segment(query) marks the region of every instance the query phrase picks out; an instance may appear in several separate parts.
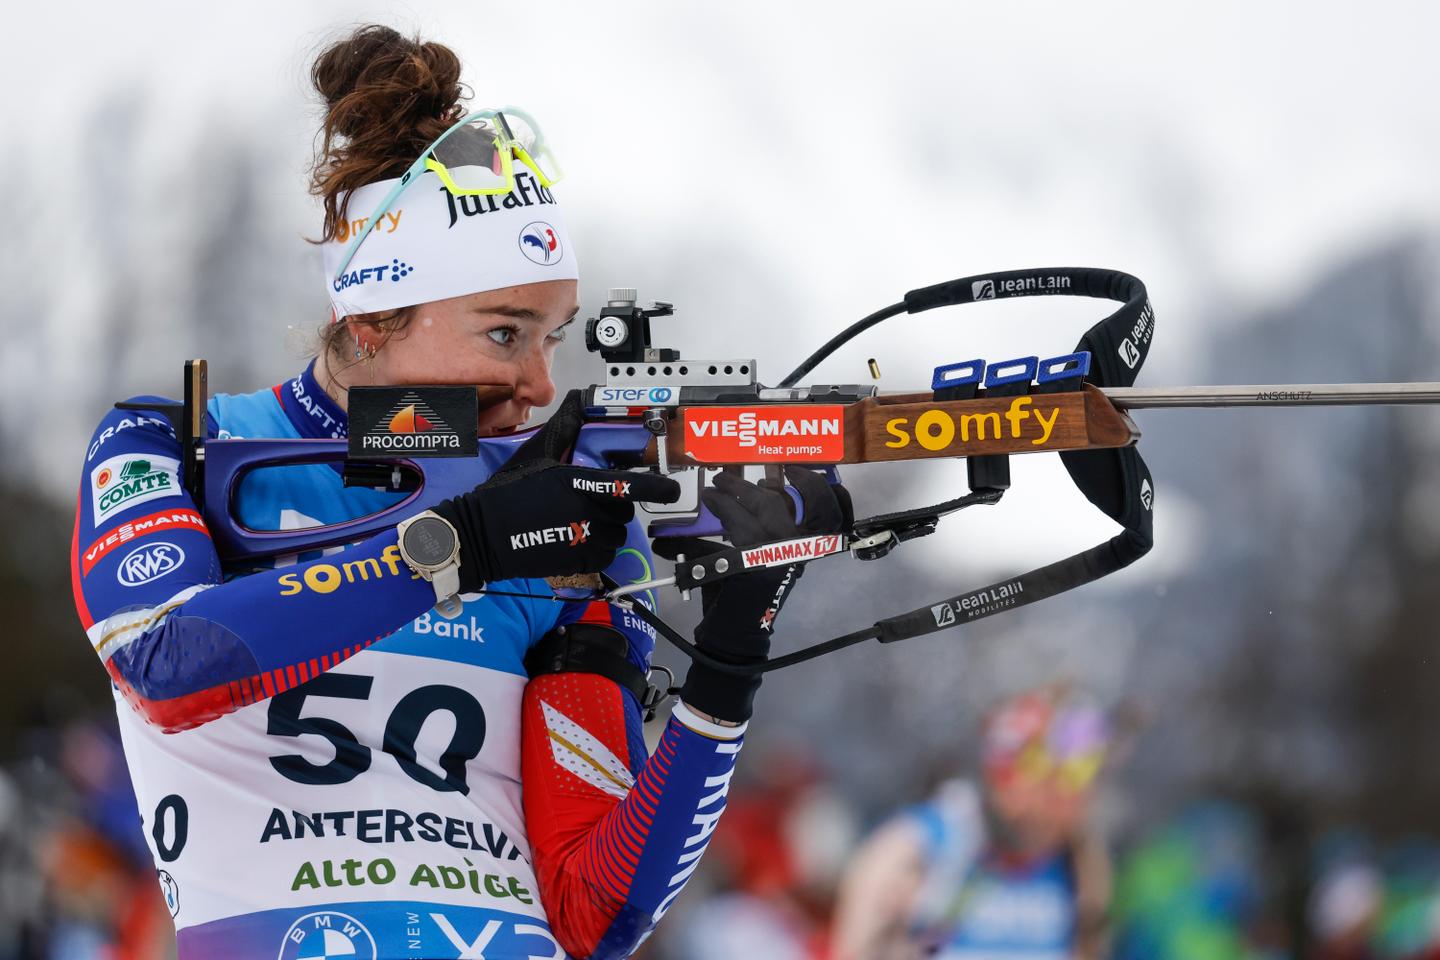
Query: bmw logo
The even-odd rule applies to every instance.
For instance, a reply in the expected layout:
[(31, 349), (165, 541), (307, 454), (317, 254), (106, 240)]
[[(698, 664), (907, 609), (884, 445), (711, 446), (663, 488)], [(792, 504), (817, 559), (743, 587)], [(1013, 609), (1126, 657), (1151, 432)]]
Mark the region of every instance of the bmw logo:
[(179, 908), (179, 894), (178, 885), (171, 874), (164, 870), (159, 870), (157, 876), (167, 908), (174, 919), (178, 914)]
[(376, 960), (377, 950), (373, 937), (363, 924), (352, 916), (334, 911), (320, 911), (300, 917), (292, 924), (286, 934), (277, 960), (371, 960)]

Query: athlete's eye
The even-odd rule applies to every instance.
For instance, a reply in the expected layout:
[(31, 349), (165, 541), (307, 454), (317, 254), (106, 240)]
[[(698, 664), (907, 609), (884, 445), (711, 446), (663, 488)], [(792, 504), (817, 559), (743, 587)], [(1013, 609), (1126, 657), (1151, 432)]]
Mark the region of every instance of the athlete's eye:
[(553, 331), (551, 333), (548, 338), (551, 342), (558, 343), (565, 340), (569, 329), (574, 323), (574, 317), (573, 315)]
[(493, 341), (502, 346), (509, 346), (513, 344), (518, 334), (518, 328), (511, 326), (499, 327), (486, 331), (486, 335)]

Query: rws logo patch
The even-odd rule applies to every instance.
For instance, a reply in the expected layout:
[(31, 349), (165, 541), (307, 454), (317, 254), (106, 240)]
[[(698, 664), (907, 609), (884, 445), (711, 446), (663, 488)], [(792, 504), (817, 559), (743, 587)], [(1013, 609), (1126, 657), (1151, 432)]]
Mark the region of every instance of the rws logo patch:
[(349, 454), (352, 458), (387, 459), (418, 457), (456, 457), (475, 456), (478, 452), (478, 400), (475, 388), (463, 386), (412, 386), (408, 387), (352, 387), (349, 396)]
[(124, 587), (136, 587), (160, 578), (179, 569), (185, 559), (185, 553), (177, 544), (161, 541), (140, 546), (129, 553), (120, 561), (117, 571), (117, 581)]

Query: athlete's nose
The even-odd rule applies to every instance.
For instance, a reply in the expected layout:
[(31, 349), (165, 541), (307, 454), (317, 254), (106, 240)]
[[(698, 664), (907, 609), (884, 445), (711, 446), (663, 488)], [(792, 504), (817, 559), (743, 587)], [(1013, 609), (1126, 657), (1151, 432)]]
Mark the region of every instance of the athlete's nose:
[(515, 402), (537, 408), (546, 406), (554, 401), (556, 394), (556, 387), (550, 375), (550, 361), (542, 345), (528, 351), (519, 361), (514, 393)]

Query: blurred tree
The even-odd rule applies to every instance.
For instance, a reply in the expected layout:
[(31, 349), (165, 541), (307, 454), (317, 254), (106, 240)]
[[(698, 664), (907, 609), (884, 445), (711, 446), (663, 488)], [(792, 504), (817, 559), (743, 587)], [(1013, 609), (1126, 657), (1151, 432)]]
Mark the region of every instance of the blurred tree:
[(0, 762), (14, 758), (23, 745), (17, 742), (17, 733), (44, 703), (59, 700), (109, 710), (108, 679), (88, 644), (70, 600), (69, 553), (74, 515), (53, 505), (48, 495), (0, 483), (0, 525), (7, 533), (0, 541), (0, 608), (7, 610), (7, 633), (17, 645), (0, 677)]

